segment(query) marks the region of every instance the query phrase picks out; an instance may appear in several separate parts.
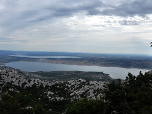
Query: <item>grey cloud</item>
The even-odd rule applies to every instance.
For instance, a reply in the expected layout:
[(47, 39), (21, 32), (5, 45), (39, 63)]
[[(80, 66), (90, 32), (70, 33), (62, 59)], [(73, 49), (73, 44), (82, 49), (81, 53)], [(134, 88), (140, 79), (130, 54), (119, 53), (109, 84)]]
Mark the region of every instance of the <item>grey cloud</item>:
[[(89, 15), (96, 14), (97, 12), (96, 8), (99, 7), (100, 7), (104, 4), (99, 0), (95, 0), (92, 2), (88, 0), (79, 1), (75, 1), (73, 2), (70, 0), (57, 0), (47, 4), (43, 5), (35, 5), (33, 4), (36, 4), (31, 1), (30, 3), (32, 4), (28, 5), (29, 4), (25, 5), (20, 3), (19, 1), (13, 2), (9, 0), (7, 2), (7, 0), (4, 2), (0, 2), (3, 5), (3, 9), (0, 11), (1, 19), (0, 25), (9, 32), (11, 32), (17, 29), (21, 29), (27, 27), (27, 26), (31, 26), (39, 22), (41, 22), (47, 20), (51, 20), (57, 17), (68, 17), (72, 16), (76, 13), (78, 13), (82, 11), (86, 11)], [(42, 1), (37, 1), (40, 2)], [(26, 1), (28, 2), (30, 1)]]
[(0, 37), (0, 42), (12, 42), (16, 40), (13, 39), (4, 37)]
[[(134, 15), (145, 16), (145, 18), (147, 14), (152, 14), (152, 1), (150, 0), (145, 0), (147, 1), (141, 0), (135, 0), (132, 2), (126, 3), (128, 2), (123, 2), (121, 5), (117, 6), (111, 6), (105, 5), (102, 1), (98, 0), (90, 1), (77, 1), (72, 2), (68, 0), (64, 1), (63, 3), (63, 1), (57, 2), (49, 5), (49, 4), (41, 9), (43, 11), (48, 13), (47, 15), (38, 17), (30, 21), (36, 22), (41, 21), (42, 21), (54, 18), (55, 17), (67, 17), (72, 16), (76, 13), (82, 12), (82, 11), (86, 12), (87, 15), (113, 15), (126, 17), (127, 16), (136, 16)], [(133, 22), (125, 22), (125, 21), (121, 23), (124, 24), (130, 24), (134, 25), (139, 23)], [(102, 8), (104, 8), (105, 9), (101, 11)]]
[(81, 1), (81, 4), (77, 4), (77, 5), (74, 4), (70, 6), (68, 4), (64, 5), (61, 5), (57, 6), (59, 5), (53, 6), (51, 6), (46, 9), (48, 9), (52, 11), (54, 16), (70, 16), (75, 13), (81, 12), (82, 11), (86, 11), (88, 15), (94, 15), (99, 13), (98, 9), (96, 8), (104, 7), (104, 6), (103, 2), (102, 2), (98, 0), (94, 0), (94, 2), (85, 2)]
[(135, 0), (135, 1), (128, 3), (127, 2), (123, 3), (122, 4), (118, 6), (114, 6), (108, 9), (103, 10), (101, 13), (101, 14), (106, 15), (110, 15), (125, 16), (136, 16), (134, 15), (145, 16), (147, 14), (152, 14), (152, 1), (150, 0)]
[(40, 10), (25, 10), (27, 11), (16, 12), (14, 11), (10, 12), (12, 11), (5, 12), (9, 14), (7, 18), (3, 18), (3, 17), (1, 18), (2, 20), (0, 24), (2, 28), (3, 27), (5, 30), (6, 28), (7, 33), (10, 32), (11, 32), (17, 29), (21, 29), (27, 27), (27, 26), (31, 26), (35, 23), (31, 23), (29, 20), (37, 18), (39, 11)]
[[(95, 15), (100, 13), (100, 10), (99, 12), (98, 8), (105, 7), (105, 6), (102, 1), (98, 0), (94, 0), (93, 2), (86, 0), (88, 1), (81, 1), (69, 2), (69, 0), (65, 0), (67, 1), (61, 1), (61, 4), (59, 1), (51, 4), (49, 4), (45, 6), (40, 9), (37, 8), (37, 10), (32, 10), (32, 9), (28, 11), (23, 11), (22, 14), (20, 14), (18, 15), (22, 17), (22, 20), (26, 21), (27, 23), (30, 22), (40, 22), (42, 21), (49, 20), (53, 19), (57, 17), (69, 17), (74, 15), (75, 13), (79, 13), (83, 11), (87, 13), (87, 15)], [(46, 15), (42, 15), (40, 14), (45, 14), (46, 12)], [(28, 19), (30, 20), (27, 19), (30, 18), (32, 19)], [(34, 17), (32, 18), (30, 17)]]
[[(70, 16), (75, 13), (82, 12), (80, 11), (84, 11), (88, 14), (86, 15), (110, 15), (125, 16), (133, 16), (137, 15), (142, 16), (146, 16), (148, 14), (152, 14), (152, 1), (150, 0), (135, 0), (131, 2), (126, 1), (121, 3), (121, 4), (117, 6), (105, 5), (102, 1), (98, 0), (94, 0), (92, 3), (91, 1), (87, 2), (86, 1), (84, 2), (82, 1), (74, 4), (70, 3), (70, 6), (68, 3), (63, 5), (63, 4), (60, 5), (56, 4), (56, 6), (51, 6), (47, 8), (53, 12), (53, 16)], [(101, 11), (102, 8), (104, 8), (105, 9)], [(82, 4), (77, 4), (80, 3)], [(76, 4), (78, 5), (75, 5)]]
[(2, 37), (0, 37), (0, 42), (10, 43), (11, 42), (17, 42), (24, 43), (29, 41), (27, 40), (16, 40), (12, 38)]
[(137, 21), (133, 20), (135, 21), (122, 20), (124, 21), (120, 21), (118, 22), (122, 25), (138, 25), (142, 22)]
[[(132, 16), (137, 15), (144, 16), (147, 14), (152, 14), (152, 1), (150, 0), (145, 0), (147, 1), (141, 0), (135, 0), (132, 2), (128, 2), (130, 3), (125, 2), (118, 6), (108, 6), (104, 4), (101, 0), (80, 0), (76, 1), (66, 0), (55, 0), (50, 3), (44, 5), (40, 5), (41, 0), (38, 0), (39, 4), (39, 5), (38, 5), (31, 1), (31, 2), (27, 0), (27, 2), (30, 2), (30, 5), (25, 5), (22, 9), (22, 4), (19, 3), (21, 2), (14, 2), (10, 0), (5, 0), (8, 1), (4, 3), (0, 2), (2, 5), (3, 3), (4, 10), (0, 11), (1, 19), (0, 25), (4, 28), (6, 28), (8, 32), (10, 32), (17, 29), (21, 29), (27, 27), (27, 26), (31, 26), (39, 22), (41, 22), (47, 20), (51, 20), (55, 18), (64, 17), (69, 17), (75, 15), (75, 13), (86, 12), (87, 15), (108, 15), (127, 16)], [(130, 24), (134, 25), (139, 23), (133, 22), (128, 22), (124, 21), (119, 23), (123, 24)]]

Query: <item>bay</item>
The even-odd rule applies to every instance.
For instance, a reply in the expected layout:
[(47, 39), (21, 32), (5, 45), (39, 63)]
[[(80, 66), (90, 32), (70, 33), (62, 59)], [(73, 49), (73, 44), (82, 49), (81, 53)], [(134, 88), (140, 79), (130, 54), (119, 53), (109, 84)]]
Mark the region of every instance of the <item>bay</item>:
[(39, 59), (46, 58), (79, 58), (81, 57), (69, 56), (35, 56), (21, 55), (11, 55), (9, 56), (20, 57), (34, 58), (41, 58)]
[(128, 68), (112, 67), (107, 67), (91, 66), (75, 65), (59, 64), (48, 63), (38, 62), (26, 62), (16, 61), (18, 62), (13, 62), (7, 63), (4, 65), (11, 67), (16, 68), (14, 69), (19, 69), (23, 71), (35, 72), (36, 71), (78, 71), (95, 72), (103, 72), (110, 75), (110, 77), (114, 78), (115, 79), (119, 78), (122, 79), (126, 79), (124, 78), (128, 75), (128, 71), (129, 72), (136, 76), (138, 75), (141, 70), (143, 74), (144, 73), (148, 71), (147, 69)]

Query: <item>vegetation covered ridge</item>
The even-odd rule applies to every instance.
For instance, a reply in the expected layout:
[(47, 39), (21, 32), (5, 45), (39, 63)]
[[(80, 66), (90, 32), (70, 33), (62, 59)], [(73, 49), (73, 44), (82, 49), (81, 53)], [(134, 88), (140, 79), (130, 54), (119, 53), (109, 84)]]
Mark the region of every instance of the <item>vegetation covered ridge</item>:
[[(40, 104), (42, 108), (51, 113), (56, 112), (62, 112), (67, 104), (71, 104), (80, 100), (84, 98), (93, 99), (99, 99), (102, 95), (101, 91), (104, 89), (103, 85), (108, 82), (100, 81), (87, 81), (83, 79), (79, 79), (67, 81), (51, 82), (47, 80), (41, 80), (37, 78), (27, 78), (27, 76), (24, 76), (24, 73), (22, 74), (16, 70), (0, 70), (0, 90), (1, 98), (0, 107), (0, 111), (3, 113), (8, 111), (8, 109), (5, 110), (5, 108), (4, 104), (6, 104), (10, 102), (10, 101), (6, 100), (12, 98), (11, 96), (13, 96), (13, 100), (17, 100), (16, 98), (16, 94), (20, 96), (30, 96), (30, 102), (27, 102), (27, 104), (19, 107), (30, 110), (34, 111), (35, 109), (35, 105)], [(20, 105), (20, 101), (16, 101), (19, 102)], [(30, 107), (32, 108), (28, 108), (29, 107)]]
[(140, 72), (138, 76), (135, 76), (129, 73), (124, 82), (118, 78), (118, 82), (114, 82), (114, 81), (110, 83), (102, 81), (87, 81), (83, 79), (70, 80), (70, 81), (51, 82), (47, 80), (43, 80), (32, 78), (27, 78), (27, 76), (22, 75), (15, 70), (0, 70), (0, 93), (1, 97), (0, 104), (0, 113), (4, 114), (8, 113), (9, 114), (15, 113), (22, 114), (34, 114), (32, 113), (41, 114), (55, 114), (59, 113), (72, 114), (94, 114), (92, 113), (101, 114), (109, 114), (113, 113), (128, 114), (148, 114), (152, 113), (152, 75), (148, 72), (144, 74)]

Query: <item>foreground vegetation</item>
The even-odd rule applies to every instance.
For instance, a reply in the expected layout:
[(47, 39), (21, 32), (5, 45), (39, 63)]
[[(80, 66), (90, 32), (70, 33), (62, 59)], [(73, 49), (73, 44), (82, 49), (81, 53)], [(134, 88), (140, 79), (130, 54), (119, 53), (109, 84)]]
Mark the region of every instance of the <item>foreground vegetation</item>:
[[(119, 79), (117, 83), (116, 82), (108, 83), (105, 85), (103, 90), (97, 90), (94, 92), (99, 92), (103, 94), (103, 96), (99, 98), (95, 99), (93, 99), (85, 98), (85, 96), (81, 97), (83, 98), (82, 100), (78, 100), (72, 101), (68, 100), (68, 96), (64, 96), (67, 98), (65, 100), (59, 101), (51, 101), (45, 96), (38, 98), (43, 94), (44, 90), (43, 86), (39, 86), (39, 89), (36, 85), (34, 86), (22, 89), (20, 88), (20, 92), (18, 93), (14, 92), (10, 92), (6, 94), (1, 95), (0, 108), (0, 113), (3, 114), (33, 114), (33, 113), (37, 114), (41, 113), (46, 114), (51, 114), (64, 113), (62, 112), (69, 114), (109, 114), (113, 113), (126, 114), (148, 114), (152, 113), (152, 75), (148, 73), (143, 74), (140, 72), (138, 76), (135, 77), (135, 76), (129, 73), (125, 80), (126, 81), (123, 81)], [(68, 95), (71, 93), (67, 94), (64, 90), (65, 86), (64, 84), (56, 84), (52, 86), (51, 85), (50, 91), (51, 89), (54, 93), (58, 93), (58, 95)], [(7, 90), (8, 86), (12, 86), (11, 83), (10, 84), (3, 88), (3, 89)], [(36, 93), (35, 89), (38, 89), (39, 93)], [(46, 88), (49, 89), (49, 87)]]
[(152, 112), (152, 75), (148, 74), (150, 73), (145, 73), (144, 75), (140, 72), (138, 76), (136, 77), (129, 73), (127, 77), (126, 78), (125, 82), (122, 82), (120, 79), (118, 83), (113, 82), (108, 84), (107, 84), (103, 92), (104, 96), (102, 99), (98, 100), (92, 100), (84, 99), (71, 106), (68, 110), (68, 114), (81, 114), (83, 111), (83, 114), (92, 114), (92, 111), (96, 113), (97, 114), (109, 114), (113, 113), (124, 114), (151, 114)]

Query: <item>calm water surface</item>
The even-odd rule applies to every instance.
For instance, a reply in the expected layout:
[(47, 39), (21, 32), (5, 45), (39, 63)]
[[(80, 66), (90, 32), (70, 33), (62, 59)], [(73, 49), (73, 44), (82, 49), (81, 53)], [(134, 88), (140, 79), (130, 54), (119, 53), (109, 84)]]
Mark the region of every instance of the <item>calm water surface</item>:
[(9, 56), (20, 57), (34, 58), (79, 58), (81, 57), (69, 56), (35, 56), (21, 55), (11, 55)]
[(106, 67), (90, 66), (75, 65), (59, 64), (48, 63), (36, 62), (23, 62), (20, 61), (16, 62), (11, 62), (4, 65), (8, 66), (18, 69), (25, 71), (33, 72), (36, 71), (84, 71), (89, 72), (87, 71), (98, 72), (103, 72), (109, 74), (113, 78), (118, 78), (125, 79), (126, 75), (127, 77), (128, 72), (132, 73), (134, 75), (138, 75), (140, 70), (141, 71), (143, 72), (141, 73), (144, 73), (149, 70), (144, 69), (128, 68), (111, 67)]

